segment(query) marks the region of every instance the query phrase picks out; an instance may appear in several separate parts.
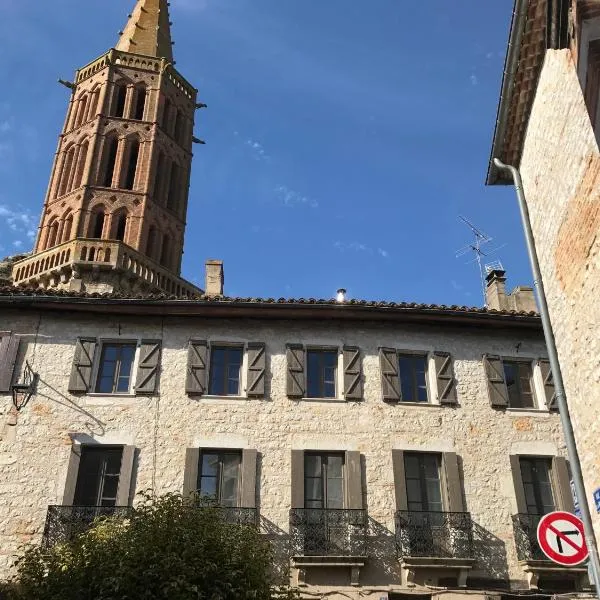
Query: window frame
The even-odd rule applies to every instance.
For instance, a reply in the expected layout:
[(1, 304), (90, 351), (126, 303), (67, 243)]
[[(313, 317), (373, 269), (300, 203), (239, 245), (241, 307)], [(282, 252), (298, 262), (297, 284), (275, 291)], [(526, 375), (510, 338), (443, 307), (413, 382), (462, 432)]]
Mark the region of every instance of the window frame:
[[(227, 400), (244, 399), (248, 399), (247, 393), (248, 377), (248, 341), (244, 340), (226, 340), (228, 341), (206, 339), (207, 349), (207, 368), (206, 393), (201, 396), (205, 399), (223, 399)], [(240, 365), (239, 388), (239, 393), (235, 395), (210, 394), (213, 354), (213, 348), (240, 348), (242, 351), (242, 360)]]
[[(141, 344), (141, 339), (120, 339), (106, 338), (97, 340), (97, 347), (95, 355), (91, 380), (92, 384), (91, 388), (93, 391), (88, 392), (88, 396), (115, 397), (131, 397), (135, 396), (135, 389)], [(133, 360), (131, 366), (131, 372), (129, 380), (128, 392), (103, 392), (97, 391), (100, 374), (101, 373), (102, 359), (105, 347), (110, 345), (131, 346), (135, 346)]]
[(218, 458), (218, 471), (216, 489), (217, 494), (214, 499), (217, 505), (223, 507), (221, 495), (222, 491), (223, 475), (223, 457), (226, 455), (234, 455), (239, 457), (239, 462), (237, 467), (235, 504), (232, 508), (241, 508), (242, 492), (243, 462), (243, 450), (230, 448), (206, 448), (202, 447), (199, 452), (198, 461), (198, 469), (196, 487), (198, 497), (202, 499), (201, 490), (201, 486), (203, 475), (203, 457), (206, 455), (216, 455)]
[[(246, 349), (245, 344), (225, 343), (216, 343), (210, 343), (209, 350), (209, 360), (208, 383), (207, 389), (209, 396), (224, 397), (240, 397), (245, 389), (245, 386), (243, 390), (243, 375), (245, 360)], [(226, 352), (229, 350), (236, 350), (240, 351), (240, 359), (238, 375), (238, 386), (237, 393), (227, 393), (227, 385), (228, 381), (227, 372), (227, 368), (231, 363), (225, 360), (223, 366), (224, 370), (222, 383), (224, 393), (216, 393), (213, 389), (213, 371), (215, 350), (223, 350)]]
[[(340, 399), (340, 393), (343, 389), (343, 385), (340, 385), (340, 372), (343, 377), (343, 364), (339, 364), (343, 359), (343, 352), (341, 352), (339, 346), (326, 346), (308, 345), (304, 347), (305, 365), (304, 373), (305, 393), (305, 399), (311, 399), (324, 401), (328, 401)], [(314, 396), (309, 394), (309, 353), (335, 353), (336, 357), (335, 367), (334, 382), (335, 387), (333, 396)], [(324, 384), (324, 376), (321, 368), (319, 379), (320, 390)]]
[[(509, 403), (506, 408), (507, 410), (528, 411), (535, 411), (540, 410), (539, 399), (539, 385), (538, 378), (539, 372), (539, 367), (533, 358), (501, 356), (504, 381), (504, 385), (506, 386), (507, 396)], [(530, 375), (529, 380), (532, 399), (532, 406), (511, 406), (510, 401), (510, 395), (505, 368), (506, 363), (520, 365), (527, 365), (530, 370)], [(519, 392), (520, 390), (520, 382), (519, 384)]]
[[(117, 507), (119, 499), (119, 485), (121, 480), (125, 458), (125, 447), (122, 445), (109, 444), (111, 445), (95, 444), (81, 444), (80, 457), (75, 480), (75, 485), (73, 495), (73, 506)], [(85, 453), (107, 453), (119, 449), (120, 451), (120, 456), (118, 472), (110, 474), (103, 472), (99, 473), (99, 477), (100, 481), (96, 481), (98, 488), (96, 495), (97, 499), (95, 504), (82, 504), (77, 502), (77, 493), (79, 488), (80, 478), (83, 472), (82, 465)], [(116, 476), (117, 482), (115, 490), (114, 504), (103, 504), (103, 494), (106, 476), (112, 477)], [(103, 457), (104, 469), (106, 468), (107, 457)]]
[[(432, 388), (431, 375), (432, 370), (430, 364), (434, 353), (426, 351), (402, 350), (396, 350), (396, 357), (398, 372), (398, 380), (401, 397), (400, 404), (412, 404), (421, 405), (432, 404), (432, 400), (434, 396)], [(409, 358), (412, 357), (418, 357), (423, 359), (425, 363), (425, 371), (424, 376), (427, 398), (423, 401), (411, 399), (412, 400), (405, 400), (402, 391), (402, 381), (400, 365), (400, 358), (403, 357)], [(416, 390), (416, 371), (413, 370), (412, 375), (413, 382)], [(435, 367), (433, 371), (435, 375)]]
[[(447, 486), (443, 453), (414, 451), (407, 450), (403, 452), (405, 486), (406, 492), (406, 503), (408, 512), (447, 512), (448, 502), (446, 490)], [(416, 457), (419, 462), (419, 477), (418, 479), (421, 491), (421, 495), (426, 499), (428, 505), (427, 479), (424, 475), (424, 471), (422, 461), (427, 457), (434, 457), (437, 461), (437, 469), (441, 510), (437, 511), (425, 510), (427, 511), (414, 511), (410, 509), (410, 504), (408, 488), (408, 470), (406, 466), (407, 457)], [(416, 479), (411, 477), (410, 479)]]
[[(521, 484), (523, 487), (523, 492), (526, 511), (526, 514), (532, 516), (544, 516), (537, 512), (535, 513), (529, 512), (529, 506), (527, 501), (526, 484), (522, 469), (523, 461), (531, 462), (534, 467), (535, 463), (546, 462), (547, 470), (548, 482), (550, 486), (550, 491), (552, 495), (552, 508), (551, 512), (558, 510), (559, 500), (558, 495), (557, 484), (555, 478), (553, 457), (532, 455), (518, 455), (521, 480)], [(542, 505), (539, 487), (534, 485), (534, 494), (537, 508)], [(535, 482), (526, 482), (530, 484)]]
[[(346, 491), (347, 486), (346, 453), (343, 451), (329, 451), (307, 450), (303, 452), (303, 483), (304, 493), (303, 504), (306, 510), (341, 510), (346, 509), (348, 503)], [(328, 482), (327, 469), (328, 459), (333, 457), (342, 459), (342, 505), (341, 509), (332, 509), (327, 506), (328, 501), (327, 482)], [(318, 456), (321, 460), (321, 472), (320, 477), (322, 489), (321, 507), (317, 508), (313, 507), (307, 508), (307, 502), (316, 502), (317, 500), (309, 500), (307, 497), (307, 487), (306, 483), (307, 479), (306, 461), (309, 456)], [(310, 479), (316, 479), (317, 477), (310, 476)]]

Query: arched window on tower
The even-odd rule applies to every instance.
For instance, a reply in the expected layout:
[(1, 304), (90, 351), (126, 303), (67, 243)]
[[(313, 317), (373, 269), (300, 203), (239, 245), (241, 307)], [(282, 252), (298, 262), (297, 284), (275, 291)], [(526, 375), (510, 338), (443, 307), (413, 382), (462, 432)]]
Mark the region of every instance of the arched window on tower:
[(163, 237), (161, 253), (160, 260), (160, 264), (167, 268), (170, 268), (170, 259), (171, 249), (170, 234), (166, 232)]
[(89, 146), (89, 142), (85, 141), (81, 146), (77, 162), (76, 169), (75, 177), (73, 181), (73, 188), (77, 188), (81, 186), (83, 174), (85, 167)]
[(171, 120), (172, 104), (169, 98), (165, 97), (164, 100), (162, 119), (162, 127), (164, 131), (170, 134), (171, 132)]
[(58, 236), (59, 224), (58, 219), (55, 217), (51, 219), (51, 220), (48, 226), (48, 231), (46, 240), (46, 244), (45, 248), (48, 249), (55, 246), (57, 244)]
[(124, 117), (127, 94), (127, 84), (123, 81), (115, 83), (113, 95), (111, 115), (120, 118)]
[(63, 219), (63, 226), (62, 230), (61, 243), (68, 242), (71, 238), (72, 229), (73, 223), (73, 213), (68, 212)]
[(76, 148), (73, 144), (65, 152), (59, 179), (59, 184), (57, 188), (57, 196), (61, 196), (65, 194), (69, 191), (69, 182), (71, 178), (71, 173), (74, 168), (74, 159)]
[(118, 138), (115, 136), (109, 136), (105, 142), (105, 156), (104, 171), (102, 181), (102, 186), (107, 187), (112, 187), (113, 182), (118, 146)]
[(88, 104), (88, 93), (83, 93), (80, 98), (78, 102), (77, 116), (76, 120), (75, 127), (79, 127), (83, 123), (86, 121), (86, 116)]
[(140, 149), (140, 143), (137, 138), (133, 138), (127, 142), (127, 159), (124, 184), (123, 189), (133, 190), (134, 188)]
[(180, 167), (174, 162), (172, 165), (170, 177), (168, 194), (167, 201), (167, 208), (174, 211), (177, 211), (178, 205), (178, 196), (180, 188)]
[(111, 220), (111, 239), (114, 239), (125, 242), (126, 238), (127, 224), (128, 218), (128, 214), (127, 210), (123, 208), (113, 213)]
[(164, 200), (163, 196), (164, 176), (165, 166), (166, 166), (164, 153), (160, 150), (159, 152), (156, 165), (156, 169), (154, 179), (154, 183), (153, 198), (155, 203), (163, 204)]
[(177, 110), (175, 119), (174, 134), (175, 139), (178, 143), (183, 144), (182, 136), (183, 138), (184, 116), (182, 111)]
[(91, 91), (90, 95), (91, 99), (87, 119), (88, 121), (94, 119), (96, 116), (98, 108), (100, 95), (100, 88), (101, 87), (97, 86)]
[(88, 237), (96, 239), (101, 239), (103, 234), (105, 218), (105, 207), (101, 205), (94, 208), (91, 215), (90, 222), (89, 233)]
[(141, 83), (135, 87), (135, 96), (134, 111), (133, 118), (137, 120), (143, 120), (144, 118), (146, 104), (147, 92), (145, 84)]
[(157, 241), (156, 228), (152, 225), (149, 229), (146, 244), (146, 255), (151, 258), (156, 258), (156, 245)]

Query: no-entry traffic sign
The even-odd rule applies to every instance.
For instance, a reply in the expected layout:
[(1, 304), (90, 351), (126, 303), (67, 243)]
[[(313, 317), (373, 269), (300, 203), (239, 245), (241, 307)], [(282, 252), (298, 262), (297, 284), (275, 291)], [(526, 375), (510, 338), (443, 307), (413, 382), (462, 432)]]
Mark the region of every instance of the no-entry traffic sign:
[(588, 557), (588, 550), (585, 540), (583, 522), (571, 513), (559, 511), (545, 515), (540, 521), (537, 532), (537, 537), (540, 547), (546, 556), (556, 563), (566, 566), (575, 566), (585, 561)]

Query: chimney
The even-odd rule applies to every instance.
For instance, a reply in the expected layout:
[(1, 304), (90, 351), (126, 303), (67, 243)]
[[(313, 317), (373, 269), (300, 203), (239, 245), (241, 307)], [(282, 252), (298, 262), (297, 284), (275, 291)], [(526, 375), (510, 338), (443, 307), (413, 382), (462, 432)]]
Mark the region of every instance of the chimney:
[(503, 310), (509, 310), (509, 305), (506, 293), (506, 282), (505, 271), (500, 269), (493, 269), (486, 275), (486, 304), (488, 309)]
[(216, 260), (210, 259), (206, 261), (205, 274), (205, 296), (222, 296), (224, 289), (224, 275), (223, 260)]
[(508, 298), (510, 302), (510, 309), (520, 312), (538, 312), (537, 304), (533, 288), (528, 286), (517, 286), (510, 294)]

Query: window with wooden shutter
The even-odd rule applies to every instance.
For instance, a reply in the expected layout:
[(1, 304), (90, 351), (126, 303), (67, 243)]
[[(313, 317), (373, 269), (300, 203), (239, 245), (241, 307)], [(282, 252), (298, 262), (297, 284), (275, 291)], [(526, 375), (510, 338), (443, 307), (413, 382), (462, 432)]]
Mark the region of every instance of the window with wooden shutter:
[(436, 375), (438, 400), (440, 404), (449, 405), (455, 405), (458, 403), (452, 356), (446, 352), (435, 351), (434, 354), (434, 359)]
[(11, 386), (13, 380), (15, 367), (19, 346), (19, 337), (8, 332), (0, 332), (0, 393), (5, 392), (10, 392)]
[(247, 350), (248, 367), (247, 386), (247, 397), (260, 398), (264, 397), (265, 393), (266, 361), (266, 347), (264, 343), (248, 343)]
[(303, 345), (293, 344), (289, 344), (286, 351), (287, 365), (287, 396), (290, 398), (302, 398), (305, 394), (305, 354)]
[(140, 350), (136, 380), (135, 393), (139, 395), (152, 395), (156, 394), (158, 390), (161, 352), (161, 341), (151, 340), (142, 340)]
[(466, 511), (463, 495), (463, 490), (461, 481), (458, 457), (454, 452), (445, 452), (442, 456), (446, 488), (446, 503), (445, 510), (449, 512), (461, 513)]
[(206, 340), (195, 340), (193, 339), (189, 341), (188, 354), (188, 360), (186, 382), (186, 394), (194, 396), (200, 396), (206, 394), (207, 384), (207, 368), (208, 348)]
[(361, 400), (363, 396), (362, 383), (362, 362), (360, 348), (345, 346), (343, 350), (344, 380), (344, 398), (347, 400)]
[(503, 362), (500, 356), (492, 355), (483, 355), (483, 361), (488, 383), (488, 389), (491, 406), (495, 408), (504, 408), (508, 407), (508, 392), (505, 381)]
[(556, 399), (556, 394), (553, 376), (549, 361), (541, 358), (538, 362), (544, 388), (544, 394), (546, 406), (549, 410), (558, 410), (558, 407)]
[(379, 348), (379, 354), (383, 400), (387, 402), (399, 402), (402, 398), (400, 389), (399, 370), (397, 352), (395, 349), (387, 348)]
[(552, 462), (552, 476), (557, 508), (570, 513), (574, 513), (575, 509), (572, 489), (571, 486), (571, 478), (567, 460), (563, 457), (554, 456)]
[(363, 509), (362, 478), (361, 459), (360, 452), (356, 451), (346, 451), (345, 454), (346, 504), (345, 508), (352, 509)]
[(92, 372), (95, 352), (97, 343), (95, 338), (78, 338), (76, 343), (75, 350), (68, 390), (72, 393), (87, 393), (90, 389), (92, 385)]

